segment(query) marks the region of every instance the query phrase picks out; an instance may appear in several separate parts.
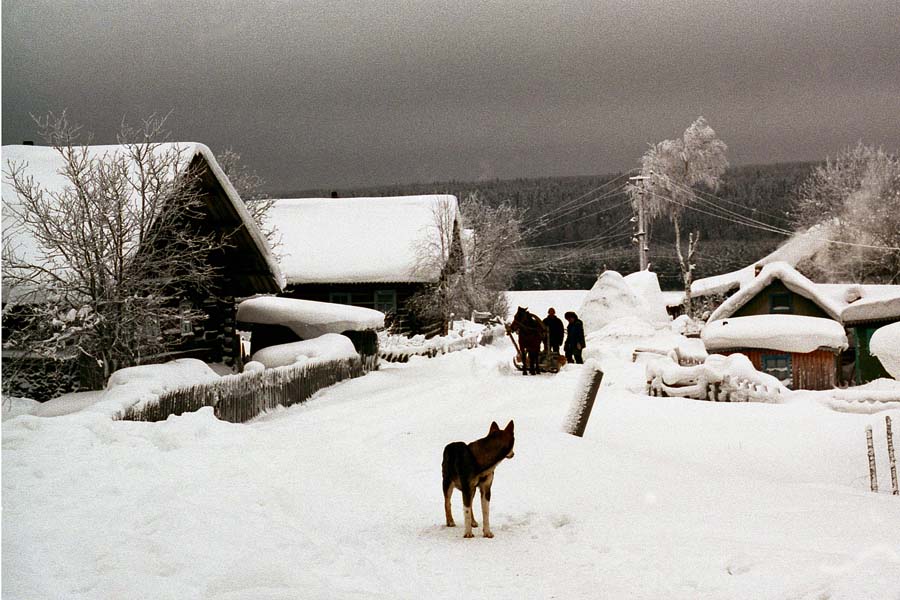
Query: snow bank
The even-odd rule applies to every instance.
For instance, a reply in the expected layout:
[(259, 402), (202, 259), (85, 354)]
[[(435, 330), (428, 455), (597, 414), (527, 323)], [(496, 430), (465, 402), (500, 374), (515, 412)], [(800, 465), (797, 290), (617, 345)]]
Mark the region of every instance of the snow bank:
[(616, 320), (626, 317), (636, 317), (648, 323), (666, 323), (670, 320), (665, 309), (665, 303), (654, 274), (649, 272), (641, 273), (629, 280), (615, 271), (605, 271), (598, 279), (586, 296), (578, 312), (579, 316), (584, 323), (586, 333), (599, 330)]
[(27, 398), (22, 398), (11, 396), (2, 396), (2, 422), (21, 415), (31, 414), (42, 404), (35, 400)]
[(735, 317), (709, 322), (701, 333), (701, 337), (709, 351), (737, 348), (754, 348), (778, 350), (785, 352), (808, 353), (820, 348), (843, 350), (848, 347), (848, 341), (842, 325), (836, 321), (828, 319), (795, 315), (757, 315), (742, 317)]
[(160, 364), (143, 365), (121, 369), (113, 373), (108, 380), (107, 387), (94, 404), (83, 409), (92, 412), (98, 412), (116, 417), (123, 416), (129, 407), (139, 408), (157, 400), (160, 395), (177, 388), (208, 382), (218, 381), (220, 377), (203, 361), (191, 358), (184, 358)]
[(237, 312), (237, 321), (246, 323), (280, 325), (287, 326), (303, 340), (314, 338), (330, 333), (338, 334), (351, 330), (379, 329), (384, 327), (384, 313), (372, 309), (341, 304), (268, 296), (245, 300), (239, 304)]
[(305, 364), (311, 362), (321, 362), (351, 358), (357, 354), (352, 342), (345, 336), (334, 333), (329, 333), (312, 339), (267, 347), (255, 353), (252, 357), (253, 361), (261, 363), (267, 368), (272, 368), (297, 364)]
[(900, 322), (881, 327), (874, 332), (870, 340), (870, 351), (872, 355), (876, 356), (891, 376), (895, 379), (900, 379)]

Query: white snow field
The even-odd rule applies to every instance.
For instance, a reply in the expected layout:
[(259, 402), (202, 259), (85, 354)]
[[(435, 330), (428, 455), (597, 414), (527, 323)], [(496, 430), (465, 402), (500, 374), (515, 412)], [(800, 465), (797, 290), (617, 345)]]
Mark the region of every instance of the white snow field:
[[(217, 421), (209, 408), (159, 423), (116, 422), (94, 412), (47, 418), (24, 415), (3, 422), (2, 481), (2, 598), (267, 600), (347, 598), (875, 599), (900, 599), (900, 498), (891, 495), (883, 428), (886, 413), (900, 429), (900, 409), (864, 414), (837, 412), (810, 400), (780, 404), (727, 404), (633, 394), (642, 367), (616, 362), (632, 352), (628, 340), (609, 338), (601, 353), (606, 376), (583, 439), (562, 432), (584, 365), (568, 365), (559, 374), (524, 377), (511, 369), (512, 347), (506, 339), (491, 346), (397, 364), (326, 389), (304, 405), (279, 410), (243, 426)], [(490, 515), (495, 538), (462, 539), (463, 527), (444, 527), (440, 465), (444, 444), (485, 436), (493, 419), (502, 426), (515, 419), (515, 457), (497, 466)], [(875, 430), (881, 493), (869, 492), (865, 425)], [(461, 497), (457, 491), (452, 502), (457, 523), (462, 524)]]

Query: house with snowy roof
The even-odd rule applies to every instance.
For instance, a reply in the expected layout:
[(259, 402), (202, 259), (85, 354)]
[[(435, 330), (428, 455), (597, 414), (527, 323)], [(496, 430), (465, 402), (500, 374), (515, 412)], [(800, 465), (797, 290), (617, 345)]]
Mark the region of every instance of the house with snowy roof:
[(419, 322), (409, 308), (410, 297), (428, 286), (436, 285), (464, 266), (457, 198), (451, 194), (395, 197), (318, 198), (277, 199), (267, 214), (267, 222), (276, 230), (279, 243), (279, 261), (286, 280), (283, 296), (300, 299), (345, 304), (374, 309), (387, 315), (387, 323), (407, 332), (438, 332), (445, 324)]
[[(158, 362), (179, 356), (192, 356), (215, 362), (223, 360), (229, 362), (239, 356), (239, 344), (235, 334), (235, 298), (282, 291), (284, 280), (280, 267), (264, 236), (208, 147), (198, 143), (166, 143), (152, 146), (153, 152), (178, 156), (173, 179), (188, 171), (196, 177), (194, 191), (202, 201), (202, 214), (191, 222), (201, 234), (213, 233), (228, 240), (224, 247), (211, 251), (206, 259), (217, 271), (210, 291), (179, 290), (177, 301), (182, 305), (204, 312), (206, 319), (178, 332), (180, 343), (175, 354), (153, 358)], [(14, 145), (1, 148), (4, 174), (14, 167), (19, 168), (24, 177), (30, 177), (44, 192), (44, 198), (50, 202), (72, 184), (64, 174), (65, 160), (52, 146)], [(4, 248), (12, 248), (20, 261), (50, 269), (66, 269), (65, 265), (51, 264), (30, 230), (17, 216), (20, 200), (9, 178), (4, 176), (2, 186)], [(86, 146), (86, 157), (90, 160), (126, 160), (127, 168), (136, 169), (125, 145)], [(3, 286), (3, 304), (41, 302), (41, 289), (24, 286), (10, 287), (5, 276)], [(3, 325), (5, 330), (16, 325), (5, 317)]]
[(736, 352), (746, 353), (758, 370), (790, 380), (796, 389), (826, 389), (840, 384), (861, 383), (888, 376), (878, 360), (869, 352), (868, 341), (877, 328), (900, 320), (900, 285), (826, 284), (814, 283), (785, 262), (772, 262), (758, 269), (754, 278), (746, 282), (710, 315), (703, 337), (709, 351), (726, 354)]

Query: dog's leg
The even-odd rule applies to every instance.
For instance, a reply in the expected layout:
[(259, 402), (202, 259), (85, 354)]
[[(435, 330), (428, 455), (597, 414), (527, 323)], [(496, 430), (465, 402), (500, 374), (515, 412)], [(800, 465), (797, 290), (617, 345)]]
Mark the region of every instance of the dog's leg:
[(489, 510), (491, 494), (491, 488), (492, 478), (485, 482), (480, 487), (483, 528), (483, 535), (487, 538), (492, 538), (494, 537), (490, 527), (489, 514)]
[(455, 527), (455, 523), (452, 516), (451, 507), (451, 498), (454, 488), (452, 482), (445, 480), (443, 481), (444, 502), (446, 522), (447, 527)]
[(463, 499), (465, 522), (465, 529), (464, 538), (470, 538), (474, 537), (472, 531), (473, 523), (472, 504), (474, 493), (474, 488), (467, 487), (462, 490), (463, 494)]

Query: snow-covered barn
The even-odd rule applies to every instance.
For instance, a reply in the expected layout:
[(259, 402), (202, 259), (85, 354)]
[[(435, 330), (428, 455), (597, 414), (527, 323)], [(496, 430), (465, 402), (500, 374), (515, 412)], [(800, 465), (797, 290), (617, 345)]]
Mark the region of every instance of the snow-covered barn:
[(277, 230), (281, 268), (286, 278), (285, 297), (353, 305), (377, 310), (386, 314), (389, 323), (404, 330), (419, 332), (431, 330), (436, 324), (418, 323), (409, 312), (408, 303), (411, 296), (426, 286), (436, 284), (463, 265), (463, 255), (456, 197), (449, 194), (393, 197), (320, 198), (277, 199), (268, 213), (268, 222)]
[[(729, 320), (731, 324), (731, 351), (738, 347), (777, 350), (772, 344), (763, 348), (758, 344), (761, 338), (785, 337), (781, 345), (795, 345), (797, 338), (807, 334), (834, 342), (834, 326), (811, 320), (786, 322), (779, 332), (772, 332), (769, 321), (761, 331), (734, 327), (735, 319), (766, 315), (779, 315), (829, 320), (839, 325), (848, 339), (835, 364), (835, 376), (832, 384), (864, 383), (888, 375), (880, 363), (869, 351), (868, 340), (878, 327), (900, 320), (900, 286), (891, 285), (843, 284), (816, 284), (785, 262), (773, 262), (764, 266), (753, 279), (746, 282), (710, 315), (708, 328), (719, 321)], [(788, 368), (798, 371), (794, 381), (825, 382), (824, 375), (809, 375), (812, 371), (823, 373), (828, 354), (836, 353), (840, 344), (823, 342), (819, 358), (813, 361), (786, 358), (787, 351), (773, 352), (754, 360), (758, 369), (763, 370)], [(720, 336), (723, 325), (716, 324), (708, 335)], [(739, 331), (746, 337), (743, 344), (737, 337)], [(715, 348), (721, 348), (722, 339), (714, 342)]]
[[(195, 290), (180, 290), (178, 300), (204, 312), (207, 318), (200, 324), (178, 332), (180, 344), (175, 355), (156, 356), (156, 360), (166, 360), (175, 356), (193, 356), (209, 361), (233, 361), (239, 354), (239, 342), (235, 334), (235, 299), (260, 294), (281, 292), (284, 280), (280, 268), (265, 238), (208, 147), (199, 143), (167, 143), (153, 146), (156, 153), (179, 152), (179, 172), (198, 173), (198, 194), (202, 197), (205, 214), (192, 221), (202, 234), (210, 233), (227, 237), (228, 243), (224, 248), (210, 252), (207, 261), (218, 269), (212, 291), (201, 293)], [(17, 145), (2, 147), (2, 160), (5, 173), (14, 165), (21, 167), (23, 176), (29, 177), (44, 190), (45, 199), (50, 200), (71, 185), (62, 172), (65, 160), (53, 147)], [(44, 254), (29, 229), (17, 220), (15, 213), (20, 201), (10, 181), (4, 176), (2, 187), (3, 217), (3, 233), (6, 247), (14, 249), (20, 258), (32, 264), (42, 264)], [(87, 146), (87, 159), (114, 160), (129, 156), (124, 145)], [(25, 295), (34, 292), (39, 296), (39, 290), (9, 289), (4, 277), (3, 302), (40, 300)], [(15, 325), (4, 321), (4, 328)]]

